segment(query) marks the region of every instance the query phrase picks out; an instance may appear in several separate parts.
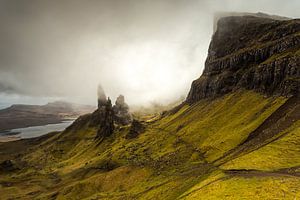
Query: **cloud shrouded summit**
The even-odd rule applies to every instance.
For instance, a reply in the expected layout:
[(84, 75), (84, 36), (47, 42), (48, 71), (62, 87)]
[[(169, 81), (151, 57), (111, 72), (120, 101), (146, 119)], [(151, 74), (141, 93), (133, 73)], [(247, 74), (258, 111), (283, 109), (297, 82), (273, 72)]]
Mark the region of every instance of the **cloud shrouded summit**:
[(208, 46), (213, 29), (213, 12), (221, 11), (264, 12), (292, 17), (297, 17), (300, 4), (296, 0), (292, 0), (283, 2), (278, 0), (252, 1), (241, 0), (211, 1), (191, 0), (185, 1), (175, 0), (155, 1), (139, 0), (131, 1), (127, 0), (87, 1), (72, 1), (0, 0), (0, 101), (22, 101), (23, 97), (30, 98), (33, 103), (35, 99), (59, 98), (78, 102), (96, 104), (98, 83), (102, 85), (108, 96), (115, 98), (120, 94), (124, 94), (130, 104), (136, 104), (154, 101), (167, 101), (187, 94), (192, 80), (200, 76), (203, 68)]

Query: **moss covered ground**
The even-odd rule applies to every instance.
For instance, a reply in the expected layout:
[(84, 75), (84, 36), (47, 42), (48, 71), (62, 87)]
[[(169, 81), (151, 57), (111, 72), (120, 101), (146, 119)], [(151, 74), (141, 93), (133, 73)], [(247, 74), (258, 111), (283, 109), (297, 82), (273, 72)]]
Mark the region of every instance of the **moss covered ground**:
[[(273, 113), (286, 102), (287, 98), (279, 97), (266, 97), (252, 91), (238, 91), (213, 100), (203, 100), (194, 105), (184, 105), (176, 112), (167, 114), (162, 117), (155, 116), (155, 120), (150, 121), (146, 126), (146, 131), (133, 140), (124, 138), (130, 127), (122, 127), (117, 129), (114, 134), (99, 144), (95, 140), (97, 129), (86, 125), (42, 138), (39, 142), (21, 141), (0, 144), (0, 162), (7, 159), (12, 160), (17, 168), (14, 172), (0, 170), (0, 199), (171, 199), (283, 199), (299, 199), (300, 186), (299, 167), (299, 150), (300, 125), (298, 120), (277, 135), (277, 139), (259, 148), (244, 155), (238, 156), (221, 164), (216, 164), (216, 160), (225, 157), (229, 151), (242, 144), (248, 138), (249, 134), (260, 126)], [(6, 148), (23, 147), (8, 156)]]

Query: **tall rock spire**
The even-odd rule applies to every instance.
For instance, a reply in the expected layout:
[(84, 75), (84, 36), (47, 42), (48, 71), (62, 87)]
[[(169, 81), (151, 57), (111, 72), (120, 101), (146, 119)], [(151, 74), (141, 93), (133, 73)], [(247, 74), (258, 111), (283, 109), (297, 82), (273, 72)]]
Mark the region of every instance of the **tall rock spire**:
[(109, 136), (113, 133), (114, 129), (114, 115), (111, 101), (109, 97), (108, 98), (105, 104), (105, 109), (104, 111), (102, 120), (101, 120), (99, 129), (96, 136), (98, 139), (102, 139)]
[(107, 100), (106, 97), (105, 93), (101, 85), (99, 83), (97, 91), (98, 103), (98, 108), (99, 108), (106, 105)]
[(116, 123), (122, 125), (127, 125), (131, 123), (132, 121), (132, 116), (129, 111), (129, 107), (126, 103), (125, 101), (125, 97), (123, 95), (119, 95), (117, 99), (116, 100), (115, 105), (113, 107), (114, 115)]

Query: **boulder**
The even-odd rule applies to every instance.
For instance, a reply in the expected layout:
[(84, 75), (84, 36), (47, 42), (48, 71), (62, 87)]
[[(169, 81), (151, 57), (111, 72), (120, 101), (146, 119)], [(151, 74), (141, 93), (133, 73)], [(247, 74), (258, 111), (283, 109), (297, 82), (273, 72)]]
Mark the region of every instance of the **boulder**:
[(14, 164), (11, 160), (6, 160), (1, 163), (0, 164), (0, 171), (7, 171), (5, 172), (9, 171), (13, 171), (17, 169), (16, 168)]
[(133, 120), (132, 124), (131, 125), (130, 129), (125, 138), (128, 139), (132, 139), (137, 137), (137, 136), (145, 131), (145, 125), (141, 122), (137, 120)]

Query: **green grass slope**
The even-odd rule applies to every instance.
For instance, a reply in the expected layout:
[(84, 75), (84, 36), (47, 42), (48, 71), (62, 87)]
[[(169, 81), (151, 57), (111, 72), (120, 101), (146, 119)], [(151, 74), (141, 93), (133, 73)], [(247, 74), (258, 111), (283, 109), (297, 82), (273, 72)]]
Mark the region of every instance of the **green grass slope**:
[[(146, 125), (146, 131), (133, 139), (126, 139), (125, 136), (128, 132), (130, 127), (119, 127), (114, 134), (99, 144), (95, 139), (97, 128), (84, 123), (57, 134), (50, 135), (38, 140), (26, 140), (0, 144), (0, 163), (4, 160), (11, 159), (17, 169), (12, 171), (0, 170), (0, 199), (171, 199), (277, 199), (298, 199), (300, 194), (299, 159), (299, 145), (300, 129), (299, 118), (293, 119), (292, 126), (287, 127), (282, 131), (273, 134), (274, 140), (259, 145), (244, 154), (234, 150), (242, 147), (255, 130), (260, 130), (261, 125), (288, 102), (286, 97), (266, 97), (252, 91), (237, 91), (214, 100), (208, 99), (200, 101), (193, 105), (184, 105), (176, 112), (171, 112), (165, 116)], [(9, 148), (19, 147), (19, 151), (7, 153)]]

